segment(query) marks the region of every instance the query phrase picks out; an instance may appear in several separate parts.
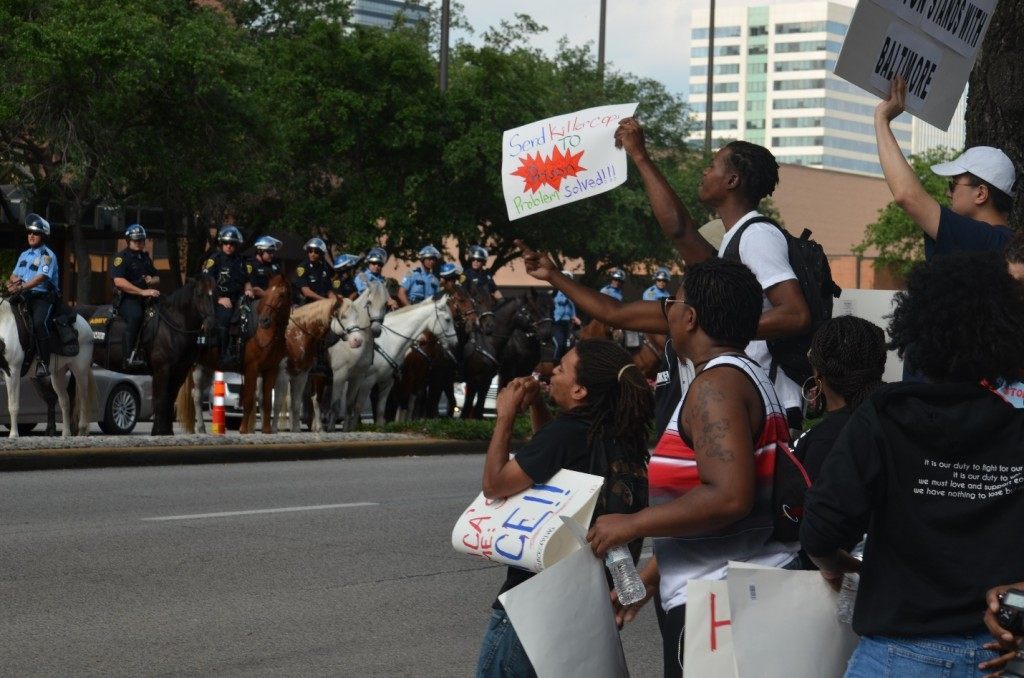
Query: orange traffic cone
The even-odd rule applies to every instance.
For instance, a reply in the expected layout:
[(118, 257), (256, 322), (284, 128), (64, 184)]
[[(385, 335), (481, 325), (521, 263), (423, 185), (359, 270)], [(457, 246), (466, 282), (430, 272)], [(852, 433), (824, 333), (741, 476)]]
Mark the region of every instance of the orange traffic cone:
[(214, 374), (212, 405), (212, 412), (211, 431), (213, 435), (225, 435), (226, 430), (225, 421), (224, 399), (226, 392), (226, 387), (223, 373), (218, 371)]

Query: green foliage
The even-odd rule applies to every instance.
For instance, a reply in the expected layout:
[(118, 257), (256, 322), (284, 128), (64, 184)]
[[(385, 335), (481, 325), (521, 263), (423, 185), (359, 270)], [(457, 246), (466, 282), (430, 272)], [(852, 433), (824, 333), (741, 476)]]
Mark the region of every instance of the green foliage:
[[(908, 273), (913, 264), (923, 259), (923, 239), (921, 230), (895, 202), (890, 202), (880, 211), (878, 221), (868, 225), (862, 242), (852, 248), (853, 254), (864, 255), (869, 249), (877, 249), (876, 266), (892, 269), (902, 275)], [(948, 205), (947, 188), (948, 179), (937, 175), (929, 169), (932, 165), (950, 160), (960, 152), (944, 148), (929, 150), (923, 154), (910, 156), (909, 161), (926, 191), (942, 205)]]
[[(373, 424), (361, 424), (357, 430), (390, 433), (413, 433), (441, 439), (489, 441), (492, 435), (495, 423), (495, 419), (456, 419), (440, 418), (388, 423), (381, 426)], [(521, 416), (516, 419), (513, 431), (513, 437), (520, 440), (527, 439), (532, 435), (529, 417)]]

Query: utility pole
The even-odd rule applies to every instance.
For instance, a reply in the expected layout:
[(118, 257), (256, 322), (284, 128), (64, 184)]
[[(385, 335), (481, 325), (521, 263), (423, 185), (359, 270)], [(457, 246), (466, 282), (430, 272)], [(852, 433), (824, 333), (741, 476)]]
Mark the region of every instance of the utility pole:
[(599, 38), (598, 45), (598, 76), (603, 86), (605, 64), (605, 44), (606, 22), (606, 16), (607, 0), (600, 0)]
[(442, 93), (446, 92), (448, 88), (449, 35), (450, 15), (450, 0), (442, 0), (440, 35), (439, 76), (439, 88)]
[(705, 118), (705, 134), (704, 147), (705, 155), (710, 157), (711, 153), (712, 139), (712, 126), (713, 86), (714, 79), (713, 75), (714, 67), (715, 21), (715, 0), (710, 0), (709, 39), (709, 45), (707, 75), (706, 105)]

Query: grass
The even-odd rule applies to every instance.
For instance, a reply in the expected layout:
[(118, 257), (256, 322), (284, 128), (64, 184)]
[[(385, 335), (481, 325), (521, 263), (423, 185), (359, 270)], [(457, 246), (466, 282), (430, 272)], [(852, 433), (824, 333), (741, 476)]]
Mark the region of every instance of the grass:
[[(474, 420), (439, 418), (387, 423), (382, 426), (371, 424), (361, 424), (357, 430), (374, 432), (418, 434), (440, 439), (489, 441), (494, 429), (495, 419)], [(520, 416), (515, 423), (513, 437), (517, 439), (528, 439), (531, 434), (529, 416)]]

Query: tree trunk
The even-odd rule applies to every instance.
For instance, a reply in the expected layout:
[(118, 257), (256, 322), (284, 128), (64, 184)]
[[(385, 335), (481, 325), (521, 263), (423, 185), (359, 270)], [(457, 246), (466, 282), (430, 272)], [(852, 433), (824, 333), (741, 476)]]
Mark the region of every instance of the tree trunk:
[(76, 304), (91, 304), (91, 263), (81, 222), (82, 206), (81, 202), (77, 200), (66, 201), (65, 207), (69, 227), (72, 233), (76, 272), (76, 291), (74, 300)]
[[(966, 111), (966, 143), (968, 147), (980, 145), (994, 146), (1004, 151), (1015, 164), (1018, 178), (1024, 174), (1024, 81), (1021, 77), (1021, 65), (1024, 61), (1024, 50), (1019, 39), (1024, 29), (1024, 3), (1019, 0), (1000, 0), (992, 18), (991, 24), (969, 81), (969, 92)], [(1024, 192), (1020, 189), (1024, 182), (1018, 181), (1013, 209), (1009, 225), (1018, 228), (1024, 227)]]

